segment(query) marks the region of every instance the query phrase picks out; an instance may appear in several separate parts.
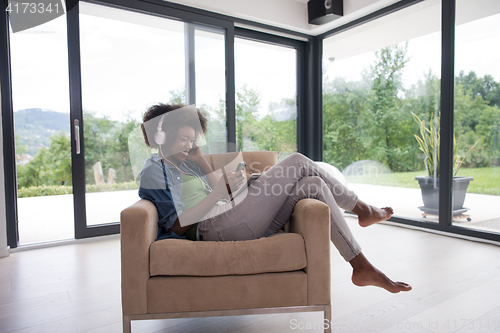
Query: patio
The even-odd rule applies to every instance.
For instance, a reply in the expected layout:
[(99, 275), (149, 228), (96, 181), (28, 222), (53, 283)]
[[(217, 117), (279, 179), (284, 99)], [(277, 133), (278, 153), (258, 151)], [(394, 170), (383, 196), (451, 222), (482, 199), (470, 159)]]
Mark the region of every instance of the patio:
[[(378, 207), (389, 206), (393, 207), (396, 216), (414, 219), (418, 219), (428, 221), (438, 222), (438, 216), (429, 216), (423, 219), (422, 211), (417, 208), (423, 205), (420, 189), (416, 189), (373, 185), (349, 183), (349, 188), (359, 195), (360, 199)], [(498, 196), (468, 193), (465, 200), (464, 207), (471, 209), (464, 214), (470, 215), (471, 221), (469, 222), (464, 218), (453, 221), (453, 225), (487, 231), (500, 232), (500, 213), (498, 213), (497, 207), (500, 203), (500, 199)]]
[[(74, 227), (73, 194), (60, 195), (40, 197), (18, 198), (18, 217), (19, 241), (21, 245), (60, 240), (70, 239), (74, 239)], [(127, 207), (134, 203), (139, 199), (137, 190), (128, 190), (126, 191), (86, 193), (87, 221), (87, 225), (93, 225), (116, 222), (120, 222), (120, 212)]]

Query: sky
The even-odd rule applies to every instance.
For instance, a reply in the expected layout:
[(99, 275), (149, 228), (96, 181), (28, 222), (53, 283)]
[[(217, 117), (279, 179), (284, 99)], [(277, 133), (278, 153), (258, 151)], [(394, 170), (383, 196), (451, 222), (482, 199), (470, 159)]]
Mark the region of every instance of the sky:
[[(82, 92), (84, 109), (119, 120), (131, 117), (138, 120), (147, 107), (157, 102), (167, 102), (171, 91), (184, 91), (185, 79), (183, 22), (168, 21), (168, 27), (162, 26), (159, 18), (152, 19), (141, 14), (125, 14), (138, 16), (149, 25), (138, 24), (84, 14), (80, 14), (81, 34)], [(61, 112), (69, 112), (68, 68), (66, 38), (66, 16), (23, 32), (11, 33), (11, 49), (14, 111), (29, 108), (39, 108)], [(284, 98), (293, 98), (296, 93), (296, 57), (294, 49), (236, 39), (235, 50), (235, 70), (237, 90), (245, 84), (260, 91), (261, 99), (260, 116), (266, 114), (269, 102), (278, 102)], [(456, 73), (463, 69), (466, 73), (473, 70), (481, 77), (488, 74), (500, 82), (500, 13), (458, 26), (456, 30)], [(225, 94), (224, 43), (222, 35), (217, 32), (197, 31), (196, 40), (197, 104), (216, 105)], [(440, 77), (440, 32), (411, 39), (408, 44), (409, 61), (402, 76), (406, 86), (416, 83), (429, 70)], [(326, 74), (330, 77), (342, 76), (350, 80), (358, 80), (363, 68), (369, 68), (375, 57), (373, 51), (334, 62), (324, 61)], [(81, 6), (89, 6), (87, 12), (91, 12), (94, 5), (82, 3)]]
[[(460, 25), (456, 27), (455, 70), (456, 76), (462, 70), (466, 73), (473, 71), (480, 77), (487, 75), (492, 75), (496, 81), (500, 83), (500, 13), (485, 18)], [(409, 40), (407, 54), (410, 59), (404, 70), (403, 76), (404, 84), (408, 88), (423, 78), (423, 74), (430, 71), (440, 78), (441, 64), (441, 32), (436, 32)], [(370, 51), (350, 58), (331, 62), (325, 59), (324, 63), (327, 76), (331, 78), (338, 76), (355, 81), (360, 80), (363, 69), (369, 70), (376, 58), (374, 52)]]
[[(169, 25), (169, 30), (82, 14), (80, 18), (80, 29), (83, 109), (121, 121), (129, 116), (138, 119), (148, 106), (160, 102), (167, 102), (170, 97), (170, 91), (182, 92), (185, 86), (184, 41), (184, 23), (172, 21)], [(65, 16), (37, 27), (11, 35), (11, 43), (14, 109), (37, 108), (68, 112), (69, 108)], [(296, 93), (295, 69), (296, 65), (295, 50), (237, 39), (235, 45), (236, 87), (242, 87), (245, 83), (250, 88), (258, 89), (261, 94), (261, 114), (265, 113), (270, 102), (293, 97)], [(197, 31), (195, 49), (197, 104), (217, 105), (225, 96), (225, 66), (224, 41), (221, 33)], [(82, 4), (90, 7), (94, 5)]]

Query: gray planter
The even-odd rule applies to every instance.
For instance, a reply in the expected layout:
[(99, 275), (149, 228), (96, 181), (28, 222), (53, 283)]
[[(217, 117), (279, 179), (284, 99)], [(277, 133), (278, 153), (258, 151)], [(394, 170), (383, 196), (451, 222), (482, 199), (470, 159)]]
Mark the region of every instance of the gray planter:
[[(421, 210), (426, 214), (439, 215), (439, 179), (425, 176), (418, 176), (414, 178), (419, 182), (421, 190), (424, 206), (418, 207)], [(453, 211), (453, 216), (458, 216), (470, 209), (463, 207), (468, 186), (473, 177), (453, 177), (453, 203), (452, 207)]]

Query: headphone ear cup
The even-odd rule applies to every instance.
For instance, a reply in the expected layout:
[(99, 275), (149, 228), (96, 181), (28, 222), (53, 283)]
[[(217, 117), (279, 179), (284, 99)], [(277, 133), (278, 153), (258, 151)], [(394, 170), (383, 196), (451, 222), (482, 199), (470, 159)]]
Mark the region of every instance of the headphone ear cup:
[(163, 131), (158, 131), (160, 132), (156, 132), (154, 135), (155, 142), (159, 145), (161, 145), (165, 144), (166, 140), (166, 133)]

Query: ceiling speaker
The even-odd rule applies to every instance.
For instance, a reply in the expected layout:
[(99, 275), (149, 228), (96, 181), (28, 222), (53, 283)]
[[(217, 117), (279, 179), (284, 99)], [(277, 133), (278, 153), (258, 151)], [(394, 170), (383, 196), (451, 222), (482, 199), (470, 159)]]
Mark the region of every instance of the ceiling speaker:
[(343, 16), (343, 0), (308, 0), (308, 20), (310, 24), (320, 25), (327, 23)]

